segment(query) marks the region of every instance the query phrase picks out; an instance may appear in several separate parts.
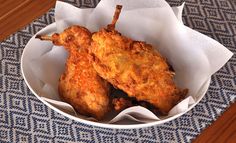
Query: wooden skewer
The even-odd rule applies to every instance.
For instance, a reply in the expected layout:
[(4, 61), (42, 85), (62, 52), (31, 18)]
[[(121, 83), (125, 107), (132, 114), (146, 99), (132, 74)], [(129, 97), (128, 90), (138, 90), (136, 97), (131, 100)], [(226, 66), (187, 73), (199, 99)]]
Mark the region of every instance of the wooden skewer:
[(47, 40), (52, 41), (52, 37), (47, 35), (36, 35), (35, 39), (36, 38), (37, 38), (41, 40)]
[(117, 5), (116, 8), (115, 12), (113, 16), (113, 18), (111, 24), (110, 23), (107, 27), (108, 30), (114, 30), (115, 28), (115, 26), (121, 12), (122, 6), (121, 5)]

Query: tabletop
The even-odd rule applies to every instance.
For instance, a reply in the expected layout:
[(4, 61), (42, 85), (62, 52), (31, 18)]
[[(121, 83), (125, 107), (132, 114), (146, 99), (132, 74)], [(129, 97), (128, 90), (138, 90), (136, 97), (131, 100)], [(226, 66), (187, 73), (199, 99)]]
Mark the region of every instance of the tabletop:
[[(236, 59), (235, 55), (231, 58), (229, 62), (216, 73), (212, 77), (211, 83), (207, 93), (200, 103), (193, 109), (183, 116), (165, 124), (147, 128), (140, 129), (120, 130), (100, 128), (76, 122), (61, 115), (48, 108), (33, 95), (25, 84), (20, 72), (20, 57), (25, 46), (30, 38), (38, 31), (54, 21), (54, 12), (55, 0), (43, 0), (39, 1), (33, 0), (20, 0), (16, 1), (12, 0), (0, 0), (0, 41), (2, 41), (0, 45), (0, 63), (1, 67), (0, 72), (0, 142), (102, 142), (198, 142), (235, 142), (236, 136), (236, 103), (234, 103), (236, 98)], [(218, 41), (235, 54), (236, 52), (236, 0), (185, 0), (185, 5), (183, 13), (183, 20), (184, 24)], [(67, 2), (79, 7), (95, 7), (100, 0), (68, 0)], [(166, 0), (172, 6), (176, 6), (181, 4), (184, 0)]]

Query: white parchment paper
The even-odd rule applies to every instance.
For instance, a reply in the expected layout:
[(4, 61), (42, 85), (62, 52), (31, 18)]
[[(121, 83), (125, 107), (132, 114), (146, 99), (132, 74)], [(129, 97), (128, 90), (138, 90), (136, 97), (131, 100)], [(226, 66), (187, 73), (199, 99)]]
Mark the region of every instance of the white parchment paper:
[[(61, 32), (66, 28), (72, 25), (79, 25), (87, 27), (92, 32), (97, 31), (111, 22), (116, 4), (124, 5), (116, 26), (118, 31), (127, 36), (135, 40), (144, 41), (153, 45), (168, 61), (173, 67), (175, 71), (175, 81), (178, 86), (182, 88), (188, 88), (189, 92), (188, 97), (182, 101), (172, 109), (167, 117), (158, 117), (148, 110), (140, 106), (131, 107), (123, 111), (117, 115), (111, 113), (105, 120), (100, 122), (107, 123), (115, 123), (121, 120), (126, 119), (144, 123), (162, 120), (183, 113), (190, 109), (190, 106), (199, 101), (205, 93), (202, 89), (206, 90), (210, 84), (205, 84), (216, 71), (218, 70), (229, 60), (233, 53), (216, 41), (202, 34), (183, 25), (182, 19), (182, 12), (184, 4), (178, 7), (171, 8), (164, 0), (106, 0), (102, 0), (95, 9), (81, 9), (60, 1), (56, 2), (55, 14), (56, 28), (54, 32)], [(41, 87), (37, 89), (37, 93), (44, 100), (61, 109), (65, 112), (86, 120), (93, 120), (93, 119), (78, 115), (70, 105), (61, 101), (58, 95), (57, 87), (59, 77), (63, 72), (67, 53), (63, 47), (53, 46), (51, 43), (51, 46), (42, 47), (44, 50), (41, 55), (28, 62), (35, 81), (36, 80)], [(35, 39), (37, 43), (48, 44), (49, 42), (42, 41)]]

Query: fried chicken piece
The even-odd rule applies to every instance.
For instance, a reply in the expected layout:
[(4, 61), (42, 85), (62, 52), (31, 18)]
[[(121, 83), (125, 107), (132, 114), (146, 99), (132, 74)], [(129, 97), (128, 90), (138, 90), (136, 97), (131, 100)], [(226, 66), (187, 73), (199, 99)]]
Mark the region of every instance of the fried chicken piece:
[(174, 73), (168, 69), (169, 67), (165, 59), (161, 56), (159, 52), (154, 49), (151, 45), (144, 42), (139, 41), (135, 41), (131, 39), (121, 35), (118, 31), (115, 30), (115, 25), (118, 18), (121, 10), (121, 6), (117, 6), (113, 19), (111, 24), (97, 32), (92, 35), (92, 43), (90, 48), (94, 61), (93, 65), (95, 69), (99, 74), (102, 77), (108, 81), (114, 86), (126, 92), (129, 97), (135, 97), (139, 101), (145, 101), (151, 103), (155, 107), (163, 114), (167, 114), (173, 106), (177, 104), (180, 100), (184, 98), (187, 93), (187, 89), (183, 90), (179, 89), (175, 84), (173, 80)]
[(35, 38), (39, 38), (42, 40), (50, 40), (56, 45), (64, 46), (65, 49), (69, 52), (69, 56), (66, 62), (66, 65), (64, 73), (61, 76), (59, 80), (59, 84), (58, 88), (60, 96), (64, 101), (72, 105), (80, 114), (94, 117), (99, 120), (103, 118), (106, 113), (110, 110), (109, 91), (110, 87), (109, 83), (101, 78), (94, 69), (92, 65), (88, 51), (91, 41), (91, 37), (92, 35), (86, 28), (78, 26), (73, 26), (68, 28), (63, 32), (59, 34), (56, 33), (51, 36), (38, 36)]
[(112, 103), (114, 110), (119, 112), (123, 110), (132, 106), (134, 106), (134, 105), (131, 100), (121, 97), (122, 98), (114, 98), (112, 99)]
[(141, 106), (146, 108), (153, 112), (154, 114), (159, 115), (160, 115), (161, 112), (155, 107), (151, 104), (145, 101), (138, 101), (134, 98), (117, 97), (118, 98), (113, 98), (112, 100), (112, 104), (115, 111), (119, 112), (127, 108), (134, 106)]

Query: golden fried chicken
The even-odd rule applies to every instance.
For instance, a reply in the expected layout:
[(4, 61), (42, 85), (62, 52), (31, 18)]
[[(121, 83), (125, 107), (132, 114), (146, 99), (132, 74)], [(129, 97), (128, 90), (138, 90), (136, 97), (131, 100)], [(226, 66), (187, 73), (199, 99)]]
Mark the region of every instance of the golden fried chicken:
[(179, 102), (187, 94), (187, 90), (182, 90), (178, 88), (175, 84), (173, 80), (174, 73), (168, 69), (169, 67), (165, 59), (161, 56), (159, 52), (154, 49), (151, 45), (144, 42), (136, 41), (121, 35), (118, 31), (115, 30), (115, 25), (118, 18), (121, 10), (121, 6), (117, 6), (116, 11), (111, 24), (97, 32), (92, 35), (92, 43), (90, 48), (94, 61), (93, 66), (98, 73), (102, 77), (108, 81), (114, 86), (124, 91), (131, 97), (135, 97), (139, 101), (145, 101), (151, 103), (155, 107), (163, 114), (167, 114), (171, 108)]
[(158, 109), (148, 102), (144, 101), (138, 101), (134, 98), (126, 97), (117, 97), (112, 99), (112, 104), (114, 108), (115, 111), (119, 112), (127, 108), (134, 106), (140, 106), (144, 107), (148, 109), (154, 113), (158, 115), (160, 114), (160, 111)]
[(52, 41), (56, 45), (60, 45), (64, 46), (67, 51), (69, 52), (69, 56), (66, 62), (66, 66), (65, 71), (61, 76), (59, 80), (59, 84), (58, 88), (60, 96), (62, 99), (70, 104), (81, 114), (94, 117), (99, 120), (103, 118), (105, 114), (109, 111), (110, 106), (109, 95), (109, 90), (110, 86), (108, 82), (102, 79), (93, 68), (88, 51), (91, 42), (91, 38), (92, 34), (85, 28), (80, 26), (73, 26), (68, 28), (60, 34), (55, 33), (51, 36), (38, 36), (35, 38), (39, 38), (42, 40), (48, 40)]
[(123, 110), (129, 107), (134, 106), (134, 105), (131, 100), (121, 97), (122, 98), (113, 98), (112, 100), (112, 104), (115, 111), (119, 111), (118, 112)]

